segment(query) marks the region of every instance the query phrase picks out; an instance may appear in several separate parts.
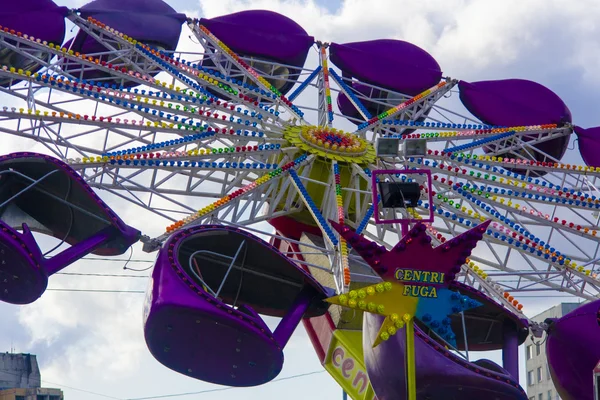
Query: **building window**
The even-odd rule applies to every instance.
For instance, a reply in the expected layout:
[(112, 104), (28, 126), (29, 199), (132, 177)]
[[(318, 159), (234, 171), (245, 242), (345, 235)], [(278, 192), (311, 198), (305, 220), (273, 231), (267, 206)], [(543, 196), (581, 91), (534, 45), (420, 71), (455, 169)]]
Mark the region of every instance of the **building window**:
[(537, 370), (537, 382), (541, 382), (543, 377), (542, 374), (542, 367), (538, 367)]
[(550, 380), (551, 379), (551, 375), (549, 367), (549, 364), (546, 364), (546, 370), (547, 376), (547, 380)]
[(547, 400), (553, 400), (552, 397), (552, 390), (548, 390), (547, 395)]
[(528, 345), (526, 348), (527, 353), (526, 357), (528, 361), (529, 360), (533, 357), (533, 350), (532, 345)]
[(536, 356), (539, 356), (540, 354), (540, 350), (541, 352), (540, 347), (541, 347), (539, 343), (537, 344), (536, 345)]
[(528, 386), (532, 386), (534, 384), (533, 375), (533, 370), (531, 370), (527, 372), (527, 382)]
[(25, 400), (25, 396), (16, 395), (15, 398), (15, 400)]

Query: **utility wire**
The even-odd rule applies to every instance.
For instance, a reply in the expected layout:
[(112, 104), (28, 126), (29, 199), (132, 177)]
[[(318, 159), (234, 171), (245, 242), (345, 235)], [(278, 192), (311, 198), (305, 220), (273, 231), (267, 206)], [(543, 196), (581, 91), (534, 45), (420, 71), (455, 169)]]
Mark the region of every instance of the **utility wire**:
[(60, 272), (55, 274), (56, 275), (60, 275), (81, 276), (87, 276), (108, 277), (112, 277), (133, 278), (141, 278), (145, 279), (149, 277), (147, 275), (115, 274), (90, 273), (76, 273)]
[(145, 292), (146, 291), (126, 290), (115, 290), (93, 289), (79, 289), (57, 288), (48, 288), (47, 291), (68, 292), (76, 292), (99, 293), (125, 293), (144, 294)]
[[(125, 400), (148, 400), (168, 398), (187, 396), (194, 395), (210, 393), (215, 392), (227, 391), (235, 389), (243, 389), (239, 387), (225, 387), (223, 388), (211, 389), (202, 391), (163, 395), (146, 397), (130, 398)], [(313, 375), (320, 374), (326, 372), (325, 370), (320, 370), (307, 373), (299, 374), (281, 378), (272, 380), (271, 383), (295, 379)]]
[[(58, 288), (49, 288), (45, 290), (51, 291), (70, 292), (79, 292), (102, 293), (135, 293), (142, 294), (146, 293), (145, 291), (127, 290), (121, 290), (87, 289), (80, 289)], [(559, 298), (572, 299), (575, 297), (573, 296), (549, 295), (519, 295), (518, 298)]]

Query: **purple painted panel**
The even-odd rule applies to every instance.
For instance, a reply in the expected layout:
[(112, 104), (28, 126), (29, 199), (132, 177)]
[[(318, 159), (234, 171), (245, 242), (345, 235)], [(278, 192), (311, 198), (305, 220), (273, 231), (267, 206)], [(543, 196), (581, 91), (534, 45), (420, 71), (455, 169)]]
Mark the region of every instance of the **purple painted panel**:
[(332, 62), (343, 71), (344, 76), (356, 78), (363, 81), (409, 95), (415, 95), (439, 83), (442, 76), (441, 68), (435, 59), (424, 50), (408, 42), (388, 39), (377, 40), (342, 44), (332, 43), (330, 47), (330, 57)]
[(65, 34), (65, 23), (64, 18), (68, 10), (66, 7), (59, 7), (51, 0), (20, 0), (18, 1), (3, 1), (0, 10), (0, 25), (35, 37), (36, 38), (57, 44), (62, 44)]
[(585, 129), (575, 125), (574, 131), (576, 132), (578, 139), (578, 145), (580, 153), (587, 166), (600, 167), (600, 127), (596, 127)]
[(1, 221), (0, 222), (0, 301), (16, 304), (28, 304), (34, 302), (45, 292), (48, 281), (48, 274), (41, 264), (43, 257), (41, 252), (27, 225), (23, 225), (23, 233), (16, 231)]
[[(527, 395), (519, 385), (503, 368), (488, 360), (480, 360), (473, 362), (468, 362), (445, 349), (443, 345), (433, 340), (415, 325), (415, 344), (417, 395), (417, 400), (447, 400), (451, 399), (470, 400), (492, 399), (499, 400), (527, 400)], [(406, 340), (405, 329), (401, 329), (388, 340), (373, 348), (373, 344), (377, 336), (384, 317), (364, 312), (363, 329), (363, 345), (365, 361), (370, 381), (379, 400), (397, 400), (406, 398), (406, 389), (404, 356), (406, 352)]]
[(144, 311), (144, 333), (147, 346), (154, 357), (166, 367), (193, 378), (213, 383), (231, 386), (252, 386), (266, 383), (278, 375), (283, 365), (283, 352), (268, 328), (258, 316), (256, 318), (229, 307), (202, 290), (202, 288), (194, 283), (183, 279), (174, 267), (166, 247), (161, 250), (153, 271), (151, 286), (148, 291)]
[[(235, 386), (253, 386), (265, 383), (278, 376), (283, 364), (283, 349), (303, 316), (322, 315), (328, 308), (322, 300), (332, 294), (320, 285), (305, 271), (272, 246), (253, 235), (233, 227), (207, 225), (195, 227), (177, 232), (165, 243), (158, 255), (144, 309), (144, 327), (146, 342), (153, 356), (165, 366), (191, 377), (214, 383)], [(223, 255), (228, 245), (235, 250), (241, 237), (245, 240), (244, 263), (244, 280), (234, 276), (236, 268), (229, 272), (217, 299), (206, 288), (214, 268), (223, 277), (226, 266), (211, 264), (210, 259), (202, 260), (194, 273), (187, 265), (195, 252), (212, 251)], [(297, 287), (295, 299), (288, 301), (284, 292), (275, 300), (270, 296), (291, 281), (290, 272), (302, 283)], [(268, 311), (269, 307), (276, 311), (271, 314), (283, 317), (275, 331), (271, 331), (256, 311)], [(235, 298), (227, 294), (230, 282), (236, 287)], [(261, 263), (275, 264), (260, 269), (256, 262)], [(262, 303), (255, 301), (259, 296), (268, 301)], [(268, 267), (273, 267), (274, 271), (265, 276)], [(209, 242), (211, 247), (202, 247)]]
[[(0, 300), (16, 304), (28, 304), (40, 297), (46, 289), (48, 277), (90, 253), (109, 255), (123, 254), (139, 237), (139, 231), (128, 226), (102, 201), (73, 169), (66, 164), (49, 156), (32, 153), (14, 153), (0, 157), (0, 203), (8, 203), (0, 209), (0, 281)], [(49, 258), (43, 256), (30, 230), (38, 230), (69, 243), (70, 247)], [(29, 187), (30, 182), (24, 176), (37, 181), (35, 188)], [(77, 207), (65, 205), (63, 200)], [(17, 231), (16, 227), (22, 227), (22, 233)], [(104, 220), (99, 221), (90, 214)]]
[(562, 124), (572, 121), (571, 112), (559, 96), (544, 86), (535, 82), (521, 79), (507, 79), (505, 80), (483, 81), (471, 83), (463, 81), (459, 82), (460, 98), (467, 109), (475, 116), (487, 124), (506, 126), (515, 126), (547, 124)]
[(271, 60), (300, 67), (304, 65), (309, 49), (314, 42), (314, 38), (308, 34), (302, 27), (292, 20), (275, 12), (263, 10), (249, 10), (208, 19), (202, 18), (199, 23), (206, 27), (217, 37), (234, 51), (246, 56), (258, 56)]
[(186, 16), (177, 12), (170, 6), (162, 0), (95, 0), (80, 8), (82, 18), (92, 17), (136, 39), (145, 43), (149, 42), (163, 45), (167, 50), (174, 50), (177, 45), (181, 31), (181, 24), (186, 20)]
[(600, 327), (598, 321), (598, 312), (600, 308), (600, 299), (589, 303), (585, 304), (552, 323), (549, 328), (546, 346), (551, 375), (556, 388), (563, 400), (593, 400), (593, 371), (600, 358)]

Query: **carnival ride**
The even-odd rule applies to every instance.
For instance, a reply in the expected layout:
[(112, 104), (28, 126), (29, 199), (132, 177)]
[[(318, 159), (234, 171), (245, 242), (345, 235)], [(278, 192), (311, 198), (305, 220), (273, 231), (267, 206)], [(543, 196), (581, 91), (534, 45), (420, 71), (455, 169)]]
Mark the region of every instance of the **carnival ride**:
[[(526, 399), (518, 381), (518, 347), (529, 334), (546, 337), (553, 379), (562, 399), (592, 399), (592, 371), (600, 356), (597, 342), (599, 219), (597, 129), (574, 126), (569, 109), (557, 95), (538, 83), (518, 79), (469, 83), (445, 77), (436, 59), (415, 45), (394, 39), (339, 44), (318, 42), (294, 21), (270, 11), (246, 11), (210, 19), (189, 19), (160, 0), (95, 0), (75, 11), (57, 6), (50, 0), (25, 0), (4, 5), (0, 13), (0, 88), (4, 105), (0, 111), (0, 132), (31, 142), (43, 155), (30, 152), (4, 155), (0, 159), (0, 300), (16, 304), (32, 303), (44, 293), (49, 276), (88, 254), (121, 255), (140, 238), (147, 252), (158, 252), (144, 309), (144, 333), (149, 350), (164, 366), (194, 378), (230, 386), (262, 385), (277, 376), (283, 364), (283, 350), (294, 329), (302, 321), (325, 368), (353, 399)], [(590, 302), (564, 318), (540, 324), (528, 319), (516, 297), (517, 292), (564, 292)], [(159, 216), (168, 227), (154, 238), (125, 224), (93, 190), (110, 198), (125, 200)], [(561, 161), (572, 133), (576, 132), (585, 166)], [(469, 359), (469, 351), (501, 350), (504, 364)], [(198, 43), (191, 53), (176, 50), (182, 28), (189, 30)], [(62, 245), (43, 253), (31, 231), (54, 236)], [(65, 41), (65, 18), (77, 28), (75, 36)], [(260, 315), (282, 318), (273, 332)]]

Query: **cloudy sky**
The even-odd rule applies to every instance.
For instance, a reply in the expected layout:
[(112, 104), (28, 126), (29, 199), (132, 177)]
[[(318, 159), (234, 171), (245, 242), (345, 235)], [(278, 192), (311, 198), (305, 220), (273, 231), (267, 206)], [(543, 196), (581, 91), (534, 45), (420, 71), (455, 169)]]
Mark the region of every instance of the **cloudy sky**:
[[(269, 9), (291, 17), (317, 38), (326, 41), (344, 42), (384, 38), (403, 39), (422, 47), (436, 58), (447, 76), (472, 81), (488, 79), (521, 78), (534, 80), (547, 86), (561, 96), (571, 109), (576, 124), (587, 127), (600, 125), (600, 115), (596, 108), (600, 101), (600, 24), (600, 3), (596, 0), (513, 0), (493, 1), (439, 0), (410, 1), (406, 0), (292, 1), (261, 0), (251, 1), (229, 0), (167, 0), (174, 8), (189, 15), (211, 17), (247, 9)], [(302, 326), (298, 329), (286, 349), (286, 362), (280, 378), (306, 374), (312, 375), (268, 384), (257, 388), (224, 390), (220, 387), (189, 379), (167, 369), (154, 360), (146, 348), (142, 334), (141, 314), (143, 293), (99, 293), (50, 291), (34, 304), (22, 308), (0, 303), (0, 349), (36, 353), (40, 361), (45, 386), (63, 388), (68, 399), (89, 400), (104, 398), (129, 399), (207, 391), (201, 399), (333, 399), (341, 397), (341, 390), (321, 367)], [(50, 288), (145, 290), (147, 271), (138, 277), (124, 278), (62, 275), (51, 277)], [(123, 274), (123, 262), (84, 260), (69, 268), (69, 273)], [(562, 300), (554, 296), (544, 299), (522, 298), (527, 314), (532, 316)], [(140, 269), (149, 267), (153, 256), (143, 253), (138, 245), (135, 250), (131, 267)], [(147, 217), (130, 208), (118, 209), (124, 219), (133, 225), (144, 223)], [(12, 152), (23, 144), (3, 142), (2, 152)], [(61, 0), (59, 4), (74, 7), (86, 2)], [(182, 46), (193, 46), (186, 38), (186, 32), (182, 36)], [(170, 398), (199, 398), (198, 394)], [(568, 159), (579, 159), (574, 150)], [(82, 389), (96, 394), (75, 390)]]

